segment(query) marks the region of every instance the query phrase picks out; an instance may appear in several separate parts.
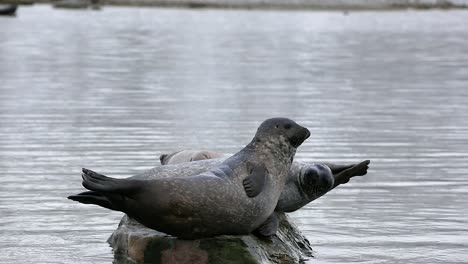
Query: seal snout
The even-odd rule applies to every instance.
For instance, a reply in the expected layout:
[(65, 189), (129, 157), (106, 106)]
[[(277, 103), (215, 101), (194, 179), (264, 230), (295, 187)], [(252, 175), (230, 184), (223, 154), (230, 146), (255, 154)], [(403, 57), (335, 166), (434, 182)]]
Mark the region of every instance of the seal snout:
[(309, 138), (311, 134), (309, 130), (306, 128), (302, 128), (304, 129), (305, 137), (304, 136), (304, 141), (308, 138)]
[(292, 137), (291, 136), (290, 142), (292, 146), (296, 148), (300, 146), (310, 135), (310, 131), (306, 128), (304, 127), (300, 127), (299, 133), (298, 131), (297, 134)]

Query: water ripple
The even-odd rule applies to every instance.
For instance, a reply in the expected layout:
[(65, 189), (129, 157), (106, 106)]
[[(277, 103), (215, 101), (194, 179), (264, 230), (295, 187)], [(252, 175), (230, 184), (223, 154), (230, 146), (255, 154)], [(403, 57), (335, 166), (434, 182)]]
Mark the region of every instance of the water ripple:
[(15, 19), (1, 19), (0, 50), (0, 170), (0, 249), (3, 263), (72, 263), (110, 263), (114, 257), (105, 240), (116, 227), (122, 214), (66, 201), (65, 196), (81, 191), (80, 169), (85, 166), (116, 177), (126, 177), (158, 164), (158, 154), (183, 148), (205, 148), (233, 154), (250, 140), (260, 121), (271, 116), (288, 116), (310, 128), (312, 136), (297, 152), (298, 161), (328, 161), (348, 163), (372, 159), (369, 175), (355, 179), (292, 215), (311, 242), (317, 256), (311, 263), (466, 263), (468, 243), (467, 215), (468, 181), (468, 118), (468, 46), (467, 11), (353, 12), (346, 16), (338, 12), (283, 12), (107, 8), (99, 12), (68, 12), (43, 6), (21, 7)]

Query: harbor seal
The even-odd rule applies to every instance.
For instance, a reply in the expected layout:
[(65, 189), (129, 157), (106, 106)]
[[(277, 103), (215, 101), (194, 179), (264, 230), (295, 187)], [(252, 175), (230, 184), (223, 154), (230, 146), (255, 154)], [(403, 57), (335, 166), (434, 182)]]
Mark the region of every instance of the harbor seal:
[[(352, 177), (366, 175), (370, 160), (366, 160), (359, 163), (347, 165), (341, 165), (330, 163), (303, 163), (294, 161), (289, 170), (287, 180), (279, 199), (275, 211), (280, 212), (293, 212), (299, 209), (327, 193), (339, 185), (347, 183)], [(182, 155), (174, 159), (167, 159), (161, 162), (162, 165), (173, 165), (186, 163), (197, 164), (192, 162), (190, 155)], [(176, 176), (191, 175), (192, 171), (189, 166), (183, 167), (179, 165), (179, 168), (183, 168), (181, 172), (175, 169), (174, 173), (155, 173), (154, 175)], [(198, 154), (196, 153), (206, 153), (210, 155), (197, 155), (202, 158), (208, 161), (210, 156), (223, 156), (222, 154), (213, 151), (201, 150), (191, 150), (186, 153)], [(184, 152), (184, 150), (166, 154), (161, 156), (177, 156), (178, 153)], [(214, 164), (222, 161), (220, 160), (211, 163), (205, 163), (208, 171), (210, 164)], [(194, 171), (199, 170), (199, 164), (193, 166)]]
[(223, 157), (223, 155), (219, 153), (213, 151), (201, 150), (182, 150), (167, 154), (160, 155), (160, 161), (162, 165), (172, 164), (176, 164), (201, 160), (214, 159)]
[(121, 211), (148, 227), (184, 239), (194, 239), (219, 235), (240, 235), (258, 231), (261, 235), (270, 236), (269, 223), (276, 221), (274, 211), (277, 202), (286, 181), (291, 164), (297, 148), (310, 136), (309, 130), (286, 118), (271, 118), (261, 124), (251, 142), (240, 151), (206, 172), (189, 177), (162, 178), (149, 180), (127, 179), (114, 179), (83, 168), (83, 186), (90, 191), (67, 197), (72, 200), (87, 204), (95, 204), (113, 210)]
[(353, 177), (367, 175), (368, 166), (371, 160), (366, 160), (356, 164), (346, 165), (340, 165), (321, 163), (315, 163), (311, 164), (296, 162), (293, 163), (288, 174), (288, 179), (279, 199), (275, 211), (284, 212), (293, 212), (298, 210), (313, 201), (319, 198), (340, 185), (348, 182)]

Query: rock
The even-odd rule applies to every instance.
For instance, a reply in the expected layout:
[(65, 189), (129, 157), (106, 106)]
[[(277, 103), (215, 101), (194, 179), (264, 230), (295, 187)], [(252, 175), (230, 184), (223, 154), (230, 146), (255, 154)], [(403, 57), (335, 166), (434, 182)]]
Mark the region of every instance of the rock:
[(232, 264), (239, 263), (263, 263), (267, 264), (274, 263), (288, 264), (293, 263), (300, 263), (312, 256), (312, 249), (308, 241), (285, 213), (279, 213), (280, 227), (276, 237), (270, 240), (259, 239), (253, 235), (237, 236), (223, 236), (194, 240), (182, 240), (145, 227), (127, 216), (123, 217), (118, 227), (108, 240), (114, 252), (116, 261), (120, 263), (156, 263), (169, 264), (176, 263), (180, 264), (191, 263), (197, 264), (214, 263), (228, 263)]

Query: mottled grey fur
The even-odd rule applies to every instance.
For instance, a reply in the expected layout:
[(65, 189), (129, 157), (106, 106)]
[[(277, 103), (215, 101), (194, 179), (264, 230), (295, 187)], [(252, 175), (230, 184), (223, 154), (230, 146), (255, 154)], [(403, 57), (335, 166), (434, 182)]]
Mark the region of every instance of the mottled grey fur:
[[(248, 234), (260, 226), (274, 211), (277, 202), (287, 179), (289, 170), (297, 147), (311, 134), (308, 130), (298, 125), (292, 120), (281, 118), (275, 118), (264, 121), (257, 131), (255, 137), (244, 149), (207, 171), (191, 177), (182, 177), (160, 178), (148, 180), (139, 180), (144, 174), (132, 179), (113, 179), (86, 169), (83, 170), (83, 186), (92, 191), (68, 197), (71, 199), (84, 203), (96, 204), (110, 209), (124, 212), (146, 226), (181, 238), (192, 239), (219, 235), (240, 234)], [(263, 167), (268, 172), (266, 180), (262, 190), (256, 197), (248, 198), (243, 187), (243, 180), (250, 175), (252, 168)]]

